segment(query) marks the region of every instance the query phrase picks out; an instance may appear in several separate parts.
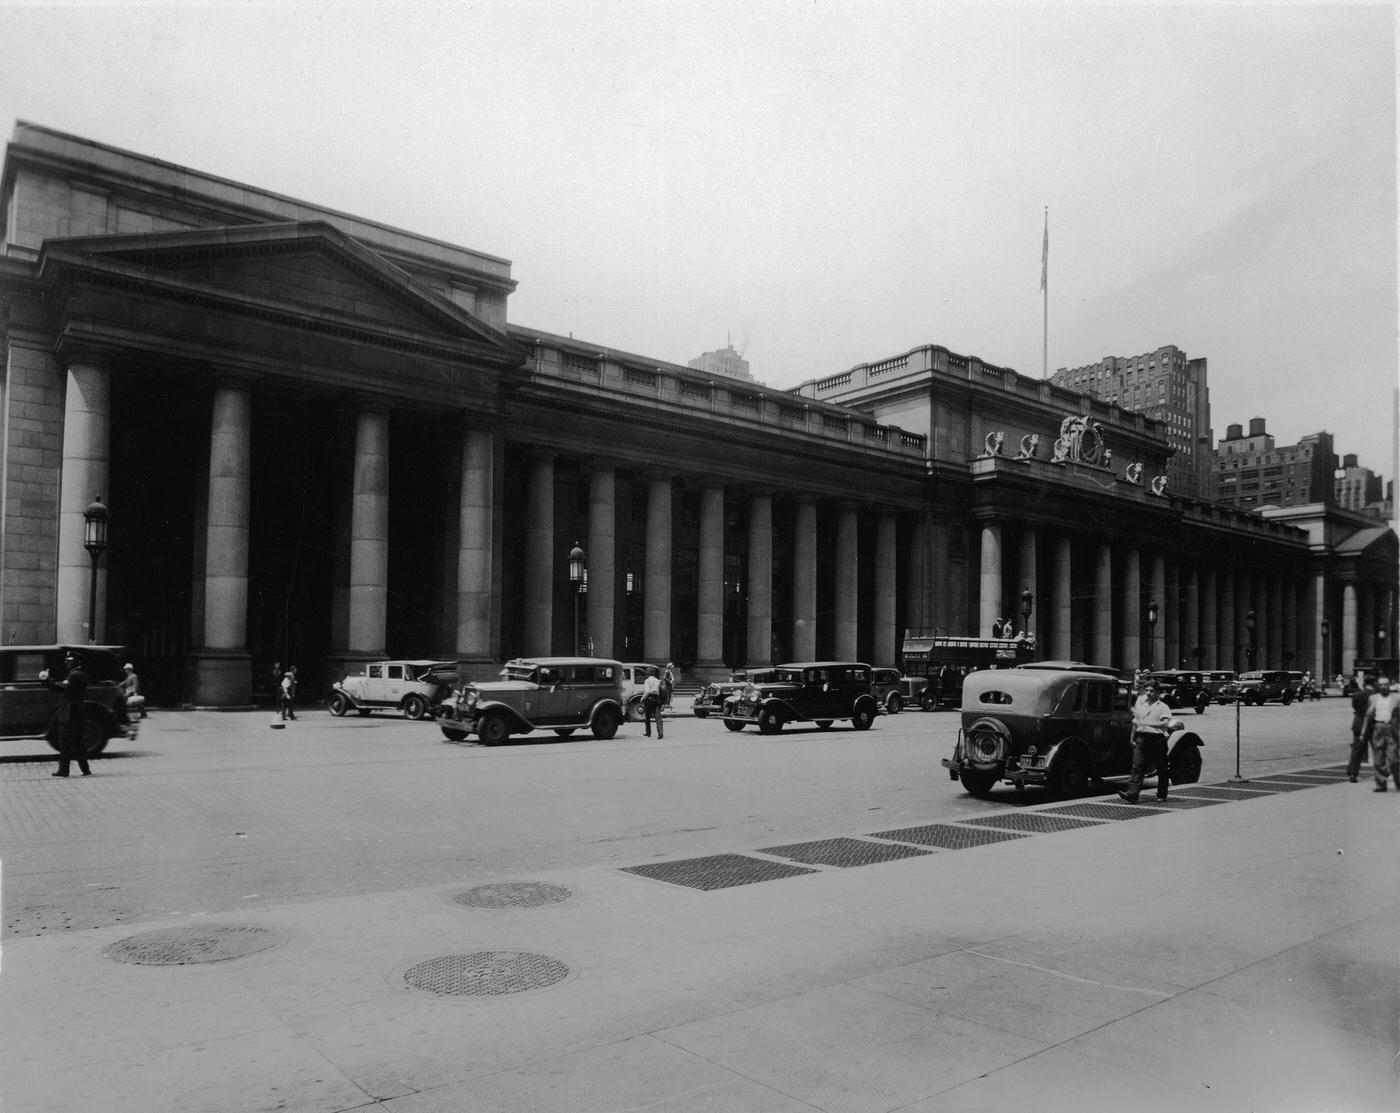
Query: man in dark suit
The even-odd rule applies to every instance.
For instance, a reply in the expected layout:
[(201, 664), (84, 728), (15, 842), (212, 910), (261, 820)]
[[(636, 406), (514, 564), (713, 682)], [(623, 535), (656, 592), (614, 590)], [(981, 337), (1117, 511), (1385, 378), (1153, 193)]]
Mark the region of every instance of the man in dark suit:
[(82, 666), (82, 659), (76, 651), (69, 649), (65, 655), (66, 678), (60, 682), (50, 679), (48, 670), (40, 671), (40, 679), (46, 686), (59, 692), (59, 704), (55, 717), (55, 728), (58, 732), (59, 767), (53, 776), (69, 777), (70, 761), (76, 760), (83, 776), (90, 775), (85, 740), (87, 678)]

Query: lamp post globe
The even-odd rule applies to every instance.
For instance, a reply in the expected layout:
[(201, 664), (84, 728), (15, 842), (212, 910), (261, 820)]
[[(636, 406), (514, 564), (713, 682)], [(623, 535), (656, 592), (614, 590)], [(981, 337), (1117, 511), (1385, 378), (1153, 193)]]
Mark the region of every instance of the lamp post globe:
[(582, 595), (586, 590), (587, 579), (586, 556), (580, 544), (577, 540), (568, 555), (570, 583), (574, 593), (573, 654), (580, 654), (580, 603)]
[(100, 495), (84, 510), (84, 547), (91, 556), (92, 564), (90, 580), (88, 628), (89, 644), (96, 644), (96, 624), (97, 565), (108, 544), (109, 509), (103, 504)]
[(1146, 610), (1146, 618), (1149, 630), (1148, 642), (1146, 658), (1147, 668), (1150, 672), (1153, 667), (1153, 658), (1155, 638), (1155, 628), (1158, 618), (1158, 603), (1154, 600), (1149, 600)]

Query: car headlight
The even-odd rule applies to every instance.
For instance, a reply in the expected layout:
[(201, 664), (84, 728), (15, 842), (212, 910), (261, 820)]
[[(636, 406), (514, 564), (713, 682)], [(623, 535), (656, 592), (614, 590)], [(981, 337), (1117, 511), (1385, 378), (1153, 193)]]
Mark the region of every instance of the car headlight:
[(757, 701), (760, 695), (759, 690), (755, 685), (748, 685), (742, 691), (742, 697), (747, 701)]
[(459, 701), (459, 705), (466, 709), (474, 708), (478, 704), (480, 697), (478, 692), (474, 690), (469, 690), (463, 694)]

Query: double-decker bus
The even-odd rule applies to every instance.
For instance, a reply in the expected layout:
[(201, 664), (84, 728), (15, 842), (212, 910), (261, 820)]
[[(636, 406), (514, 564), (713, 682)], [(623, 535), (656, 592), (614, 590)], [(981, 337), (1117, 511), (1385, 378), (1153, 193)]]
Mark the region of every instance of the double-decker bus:
[(909, 630), (905, 635), (902, 654), (902, 671), (906, 677), (928, 677), (928, 690), (936, 690), (938, 706), (960, 706), (963, 679), (968, 673), (987, 669), (1008, 668), (1035, 660), (1036, 640), (1028, 636), (995, 638), (941, 636), (931, 631)]

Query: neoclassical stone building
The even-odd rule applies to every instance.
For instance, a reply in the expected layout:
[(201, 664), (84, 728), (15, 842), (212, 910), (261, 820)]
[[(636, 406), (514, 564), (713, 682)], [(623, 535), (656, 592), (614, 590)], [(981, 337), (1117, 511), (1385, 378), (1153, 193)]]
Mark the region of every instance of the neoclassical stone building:
[[(1395, 533), (1382, 529), (1349, 558), (1358, 531), (1268, 519), (1153, 491), (1171, 450), (1157, 422), (1061, 388), (931, 346), (782, 391), (512, 324), (506, 310), (515, 282), (508, 261), (22, 122), (7, 149), (0, 186), (0, 332), (5, 356), (0, 414), (0, 629), (10, 642), (94, 641), (127, 645), (156, 701), (221, 707), (249, 703), (279, 661), (323, 681), (355, 662), (387, 655), (453, 658), (478, 675), (513, 655), (570, 652), (678, 662), (691, 677), (775, 660), (835, 656), (895, 665), (906, 629), (982, 634), (1034, 592), (1033, 625), (1046, 652), (1130, 666), (1150, 661), (1244, 667), (1244, 614), (1255, 612), (1258, 665), (1322, 667), (1318, 616), (1337, 609), (1330, 653), (1339, 663), (1361, 651), (1370, 628), (1394, 638)], [(83, 511), (99, 494), (111, 512), (110, 546), (96, 567), (94, 623), (88, 626), (93, 566), (82, 544)], [(570, 582), (569, 553), (585, 554), (586, 582)]]

